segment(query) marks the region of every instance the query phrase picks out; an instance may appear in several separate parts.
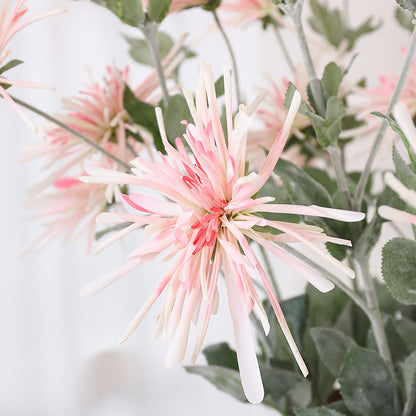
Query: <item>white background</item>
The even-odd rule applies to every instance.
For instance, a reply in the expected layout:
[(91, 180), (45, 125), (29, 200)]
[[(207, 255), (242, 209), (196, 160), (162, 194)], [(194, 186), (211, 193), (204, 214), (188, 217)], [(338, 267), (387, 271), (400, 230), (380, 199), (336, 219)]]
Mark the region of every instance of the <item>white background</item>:
[[(125, 247), (115, 246), (95, 258), (84, 255), (84, 241), (63, 247), (57, 242), (42, 252), (22, 258), (17, 255), (40, 232), (36, 222), (28, 220), (23, 208), (25, 190), (39, 178), (38, 162), (22, 165), (15, 163), (19, 147), (36, 140), (9, 107), (0, 99), (0, 138), (2, 146), (0, 168), (2, 199), (1, 207), (0, 344), (0, 415), (15, 416), (50, 416), (83, 415), (87, 416), (184, 415), (238, 414), (242, 416), (276, 413), (264, 408), (242, 404), (220, 392), (199, 377), (186, 374), (182, 368), (165, 369), (163, 362), (166, 345), (155, 341), (153, 335), (159, 303), (149, 314), (132, 337), (123, 346), (116, 346), (116, 342), (129, 321), (150, 293), (165, 269), (159, 263), (145, 264), (94, 299), (80, 300), (77, 292), (86, 282), (123, 263), (128, 251), (141, 242), (141, 235), (132, 237)], [(130, 60), (121, 33), (135, 34), (134, 30), (122, 24), (109, 12), (86, 1), (75, 2), (62, 0), (26, 0), (31, 14), (58, 7), (67, 7), (71, 10), (65, 14), (37, 23), (18, 34), (9, 46), (13, 52), (13, 57), (24, 60), (25, 64), (14, 70), (13, 78), (52, 83), (57, 92), (31, 91), (15, 88), (14, 94), (47, 111), (59, 112), (61, 97), (75, 94), (87, 79), (85, 67), (89, 66), (98, 81), (107, 66), (114, 62), (120, 67), (131, 64), (133, 84), (140, 81), (143, 71)], [(370, 84), (375, 84), (380, 73), (387, 70), (398, 71), (402, 63), (401, 47), (406, 47), (408, 36), (393, 20), (394, 0), (351, 0), (351, 20), (357, 24), (372, 12), (378, 19), (385, 18), (385, 24), (378, 34), (366, 37), (358, 46), (361, 51), (351, 72), (356, 77), (363, 72), (370, 77)], [(264, 70), (277, 79), (290, 74), (280, 54), (272, 32), (261, 32), (257, 23), (242, 31), (227, 29), (235, 45), (242, 75), (244, 93), (252, 98), (254, 87), (264, 83), (261, 78)], [(193, 33), (192, 40), (213, 22), (211, 17), (199, 11), (188, 11), (166, 19), (162, 28), (177, 38), (184, 31)], [(202, 40), (198, 47), (200, 58), (212, 65), (217, 75), (229, 59), (220, 37), (215, 32), (210, 40)], [(225, 340), (232, 343), (225, 302), (218, 316), (212, 319), (205, 345)], [(276, 261), (276, 270), (286, 298), (300, 291), (303, 280)], [(193, 88), (198, 58), (186, 64), (183, 74), (187, 88)], [(289, 49), (298, 61), (298, 48), (292, 36), (285, 35)], [(33, 118), (39, 125), (44, 121)], [(334, 6), (342, 2), (333, 0)]]

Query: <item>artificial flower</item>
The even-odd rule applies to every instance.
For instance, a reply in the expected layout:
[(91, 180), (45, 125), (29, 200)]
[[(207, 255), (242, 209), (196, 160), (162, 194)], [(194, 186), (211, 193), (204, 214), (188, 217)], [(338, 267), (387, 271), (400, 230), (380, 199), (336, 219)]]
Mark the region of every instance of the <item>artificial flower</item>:
[(275, 23), (282, 25), (286, 25), (277, 5), (273, 4), (270, 0), (223, 0), (220, 6), (220, 10), (234, 14), (235, 17), (227, 21), (229, 23), (238, 26), (244, 25), (255, 20), (269, 18)]
[(50, 11), (37, 14), (27, 18), (23, 18), (28, 10), (25, 6), (25, 0), (18, 0), (11, 10), (7, 17), (6, 16), (10, 1), (8, 0), (2, 0), (0, 7), (0, 95), (12, 106), (25, 122), (32, 130), (36, 131), (36, 128), (21, 109), (17, 105), (12, 99), (6, 90), (8, 86), (13, 85), (32, 88), (40, 88), (53, 89), (48, 85), (31, 82), (14, 80), (2, 76), (2, 72), (7, 70), (7, 64), (4, 63), (12, 51), (6, 48), (12, 37), (22, 29), (35, 22), (60, 13), (66, 9), (57, 9)]
[[(87, 285), (80, 293), (84, 296), (92, 296), (144, 262), (152, 260), (165, 251), (164, 259), (174, 259), (173, 265), (157, 286), (154, 292), (136, 315), (122, 337), (122, 342), (131, 334), (163, 291), (167, 290), (167, 297), (158, 319), (157, 334), (163, 337), (168, 331), (170, 340), (165, 362), (168, 367), (177, 365), (184, 359), (192, 321), (198, 323), (200, 307), (203, 309), (196, 343), (190, 362), (195, 362), (204, 340), (210, 317), (218, 308), (219, 297), (217, 284), (220, 272), (223, 268), (242, 384), (247, 400), (258, 404), (263, 398), (264, 393), (248, 316), (252, 310), (260, 319), (267, 334), (270, 326), (253, 281), (261, 281), (300, 369), (305, 376), (308, 371), (291, 334), (269, 280), (249, 242), (256, 242), (286, 262), (322, 291), (329, 291), (335, 286), (312, 268), (286, 253), (277, 243), (302, 242), (312, 249), (317, 258), (337, 268), (340, 276), (354, 277), (353, 271), (311, 242), (329, 242), (350, 245), (349, 241), (326, 236), (319, 227), (262, 218), (263, 213), (283, 213), (326, 217), (348, 221), (360, 221), (365, 214), (321, 207), (273, 204), (274, 197), (256, 197), (258, 192), (269, 178), (286, 142), (300, 103), (300, 95), (296, 92), (283, 126), (260, 169), (256, 172), (246, 173), (246, 140), (253, 108), (241, 105), (233, 121), (231, 82), (230, 72), (224, 73), (227, 135), (221, 123), (212, 72), (207, 65), (201, 64), (195, 99), (190, 92), (184, 92), (194, 124), (186, 122), (185, 144), (180, 138), (176, 138), (176, 148), (167, 139), (160, 108), (157, 115), (166, 152), (157, 163), (140, 157), (133, 161), (133, 175), (102, 169), (89, 169), (90, 176), (79, 178), (88, 183), (122, 184), (135, 185), (158, 192), (163, 198), (159, 199), (139, 193), (131, 193), (122, 197), (135, 212), (122, 214), (104, 213), (97, 218), (99, 223), (130, 222), (129, 230), (123, 230), (98, 247), (98, 252), (129, 232), (145, 226), (146, 242), (131, 253), (126, 264)], [(266, 226), (281, 232), (276, 235), (268, 232)]]

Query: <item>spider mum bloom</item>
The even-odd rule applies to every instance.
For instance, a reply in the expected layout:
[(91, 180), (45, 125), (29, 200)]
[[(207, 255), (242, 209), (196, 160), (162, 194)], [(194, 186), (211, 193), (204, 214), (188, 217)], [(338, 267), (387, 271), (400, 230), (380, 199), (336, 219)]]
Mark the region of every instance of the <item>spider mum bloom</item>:
[[(263, 104), (256, 113), (256, 117), (262, 124), (261, 128), (249, 132), (248, 138), (247, 149), (248, 158), (251, 166), (259, 166), (264, 159), (265, 155), (264, 149), (270, 150), (275, 140), (276, 136), (283, 127), (288, 112), (284, 107), (285, 95), (290, 81), (284, 77), (280, 84), (270, 81), (270, 92), (265, 99)], [(295, 117), (290, 130), (289, 137), (294, 135), (299, 139), (303, 139), (305, 135), (300, 131), (310, 125), (310, 122), (306, 116), (298, 113)], [(305, 159), (298, 148), (292, 146), (289, 150), (284, 151), (283, 156), (288, 159), (299, 165), (304, 165)], [(300, 92), (306, 91), (306, 84), (300, 72), (296, 75), (295, 84)]]
[[(263, 398), (264, 392), (248, 317), (252, 310), (260, 319), (267, 334), (270, 326), (253, 281), (258, 278), (263, 284), (281, 327), (303, 374), (308, 372), (288, 327), (267, 275), (250, 245), (250, 240), (260, 244), (292, 266), (323, 291), (332, 290), (333, 284), (306, 265), (288, 255), (275, 242), (303, 242), (312, 248), (318, 257), (337, 266), (341, 274), (353, 277), (353, 271), (311, 243), (328, 241), (349, 245), (348, 241), (326, 236), (318, 227), (264, 219), (257, 214), (267, 212), (322, 216), (349, 221), (359, 221), (364, 214), (312, 206), (280, 205), (272, 203), (273, 197), (255, 197), (271, 174), (286, 141), (300, 102), (300, 96), (296, 93), (283, 127), (259, 171), (246, 174), (246, 138), (253, 109), (242, 104), (233, 121), (230, 72), (224, 73), (226, 112), (227, 138), (221, 125), (212, 72), (208, 66), (201, 64), (195, 97), (184, 91), (194, 124), (186, 122), (185, 141), (190, 150), (189, 155), (182, 139), (176, 138), (176, 148), (169, 143), (164, 128), (160, 109), (156, 112), (167, 155), (161, 155), (158, 163), (138, 157), (134, 162), (134, 174), (125, 174), (98, 169), (89, 171), (91, 175), (80, 179), (87, 182), (129, 184), (149, 188), (158, 192), (167, 199), (158, 199), (136, 193), (125, 195), (124, 200), (137, 212), (132, 214), (102, 214), (98, 219), (100, 223), (131, 221), (130, 230), (123, 230), (123, 234), (143, 226), (149, 240), (131, 253), (126, 264), (91, 283), (80, 292), (82, 296), (92, 296), (143, 262), (151, 260), (161, 253), (166, 251), (165, 259), (174, 259), (173, 266), (134, 318), (122, 338), (122, 342), (131, 334), (163, 291), (168, 293), (157, 323), (157, 335), (162, 336), (169, 331), (170, 340), (165, 362), (168, 367), (178, 365), (184, 358), (192, 321), (197, 322), (200, 317), (199, 330), (191, 361), (195, 362), (203, 343), (210, 317), (217, 310), (219, 299), (217, 284), (220, 270), (223, 268), (242, 384), (247, 400), (258, 404)], [(263, 228), (269, 226), (282, 232), (273, 236)], [(118, 239), (119, 235), (115, 235), (97, 250), (100, 250)]]
[(4, 98), (17, 112), (32, 130), (36, 130), (33, 124), (15, 103), (5, 89), (7, 86), (14, 85), (32, 88), (42, 88), (53, 89), (49, 85), (23, 81), (11, 80), (2, 76), (2, 69), (6, 70), (4, 63), (9, 56), (11, 52), (6, 46), (14, 35), (27, 26), (35, 22), (43, 19), (63, 12), (66, 9), (58, 9), (41, 13), (25, 18), (24, 17), (28, 10), (25, 6), (25, 0), (18, 0), (12, 8), (7, 17), (6, 16), (10, 1), (8, 0), (3, 0), (0, 5), (0, 96)]
[(228, 22), (237, 26), (244, 25), (255, 20), (269, 18), (276, 23), (283, 25), (287, 25), (277, 5), (273, 4), (270, 0), (222, 0), (220, 7), (222, 11), (232, 13), (236, 16), (228, 21)]

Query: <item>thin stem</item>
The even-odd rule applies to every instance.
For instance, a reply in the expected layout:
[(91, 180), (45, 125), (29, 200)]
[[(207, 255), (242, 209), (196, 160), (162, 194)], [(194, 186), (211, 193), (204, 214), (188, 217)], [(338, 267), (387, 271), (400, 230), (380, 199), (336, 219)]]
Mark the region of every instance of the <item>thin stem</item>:
[(273, 27), (280, 49), (282, 52), (285, 58), (288, 65), (293, 73), (295, 73), (296, 69), (292, 59), (286, 46), (282, 38), (279, 27), (278, 26), (274, 24)]
[(277, 282), (275, 275), (271, 266), (270, 260), (265, 249), (262, 245), (259, 244), (259, 248), (266, 267), (266, 270), (270, 278), (275, 294), (278, 299), (281, 299), (281, 293), (279, 288)]
[(374, 282), (369, 269), (369, 260), (367, 256), (358, 260), (361, 271), (361, 276), (363, 281), (364, 293), (370, 313), (369, 317), (378, 349), (381, 357), (384, 359), (394, 379), (395, 378), (392, 360), (382, 320), (378, 301), (375, 290)]
[(147, 19), (146, 19), (143, 25), (140, 25), (139, 28), (144, 35), (147, 41), (157, 73), (163, 96), (163, 101), (166, 107), (169, 100), (169, 95), (163, 68), (159, 51), (158, 40), (158, 24)]
[(226, 44), (232, 63), (235, 83), (236, 89), (237, 100), (238, 104), (242, 104), (242, 99), (240, 89), (239, 74), (235, 56), (231, 43), (223, 27), (216, 11), (217, 10), (213, 10), (212, 12), (217, 26)]
[(317, 263), (307, 257), (292, 247), (288, 244), (284, 243), (279, 243), (278, 245), (287, 252), (292, 255), (296, 257), (306, 264), (310, 266), (317, 271), (323, 276), (329, 280), (336, 285), (354, 301), (363, 311), (371, 320), (371, 313), (369, 309), (364, 301), (361, 296), (342, 282), (337, 276), (333, 274)]
[(343, 168), (340, 153), (338, 147), (334, 144), (327, 147), (327, 149), (330, 156), (331, 162), (335, 172), (336, 179), (342, 202), (343, 208), (349, 210), (351, 206), (348, 182), (345, 172)]
[(318, 114), (324, 117), (326, 113), (325, 101), (322, 89), (314, 67), (306, 37), (301, 20), (301, 16), (303, 4), (303, 0), (299, 0), (296, 4), (291, 6), (289, 9), (295, 28), (304, 62), (307, 72), (312, 93), (317, 109)]
[(12, 98), (15, 102), (25, 108), (39, 115), (48, 120), (67, 131), (78, 138), (83, 141), (96, 150), (102, 153), (117, 163), (127, 171), (130, 171), (131, 167), (126, 163), (112, 154), (96, 143), (64, 123), (50, 115), (27, 103), (17, 98), (13, 97)]
[[(388, 124), (386, 120), (383, 120), (363, 171), (356, 189), (354, 199), (356, 202), (356, 209), (360, 211), (365, 190), (371, 171), (372, 166), (386, 132)], [(405, 61), (398, 81), (388, 107), (387, 110), (387, 114), (391, 112), (396, 104), (399, 98), (406, 80), (416, 48), (416, 26), (415, 26), (412, 33), (409, 47)]]

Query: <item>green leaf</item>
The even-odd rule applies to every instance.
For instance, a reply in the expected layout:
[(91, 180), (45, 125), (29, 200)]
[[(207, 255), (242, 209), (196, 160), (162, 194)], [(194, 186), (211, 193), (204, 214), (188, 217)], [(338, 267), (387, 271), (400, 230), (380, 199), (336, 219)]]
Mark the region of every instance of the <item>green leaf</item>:
[(13, 59), (6, 64), (1, 67), (0, 68), (0, 75), (9, 70), (23, 63), (23, 61), (17, 59)]
[(416, 11), (416, 0), (396, 0), (397, 4), (401, 7), (408, 10), (415, 11)]
[[(400, 365), (405, 359), (409, 355), (409, 350), (405, 342), (398, 331), (396, 326), (397, 322), (393, 317), (388, 315), (383, 317), (383, 323), (385, 331), (387, 338), (388, 345), (390, 350), (393, 362), (396, 366)], [(371, 327), (370, 327), (367, 339), (367, 347), (377, 351), (377, 345), (374, 333)]]
[(401, 368), (401, 374), (404, 386), (406, 400), (404, 409), (403, 416), (409, 416), (413, 415), (416, 411), (416, 351), (414, 351), (404, 362)]
[(413, 20), (414, 18), (413, 13), (398, 7), (397, 9), (396, 7), (395, 15), (396, 19), (401, 26), (407, 30), (411, 31), (412, 32), (414, 27)]
[(416, 242), (403, 238), (394, 238), (385, 244), (382, 251), (383, 255), (382, 262), (382, 274), (388, 288), (395, 299), (404, 304), (416, 304)]
[(243, 391), (240, 379), (239, 372), (237, 371), (222, 367), (214, 366), (186, 366), (185, 370), (190, 373), (200, 375), (217, 387), (221, 391), (225, 393), (229, 394), (238, 400), (243, 402), (247, 402), (246, 398)]
[(410, 351), (416, 350), (416, 322), (412, 320), (405, 317), (400, 318), (402, 319), (396, 321), (396, 328), (401, 337), (404, 341)]
[[(294, 96), (295, 91), (298, 91), (295, 85), (291, 82), (289, 82), (288, 88), (286, 92), (284, 103), (284, 108), (288, 110), (290, 106), (293, 99), (293, 94)], [(312, 109), (302, 98), (300, 106), (298, 110), (298, 113), (305, 115), (307, 115), (314, 112), (313, 111)]]
[(220, 96), (224, 95), (225, 91), (224, 81), (224, 77), (222, 76), (218, 78), (215, 83), (215, 89), (216, 97), (220, 97)]
[(186, 126), (181, 122), (185, 120), (191, 122), (192, 117), (185, 99), (183, 96), (178, 94), (170, 97), (166, 108), (163, 112), (163, 114), (167, 135), (171, 143), (173, 143), (177, 137), (182, 137), (186, 130)]
[(343, 77), (343, 72), (339, 66), (335, 62), (331, 62), (326, 65), (322, 78), (322, 83), (325, 94), (327, 98), (338, 95), (339, 88)]
[(315, 130), (318, 142), (324, 148), (334, 143), (339, 137), (342, 127), (342, 120), (346, 112), (345, 106), (340, 98), (333, 96), (327, 100), (327, 111), (326, 118), (324, 119), (318, 116), (312, 117), (310, 119)]
[(383, 119), (388, 122), (388, 123), (392, 129), (394, 131), (400, 136), (406, 148), (413, 166), (413, 170), (416, 171), (416, 155), (413, 149), (404, 133), (399, 126), (395, 119), (390, 115), (385, 115), (377, 111), (370, 113)]
[[(139, 39), (127, 36), (124, 36), (130, 47), (129, 52), (130, 56), (137, 62), (144, 65), (150, 66), (154, 67), (154, 63), (147, 40)], [(165, 58), (168, 53), (173, 45), (173, 41), (169, 35), (163, 32), (158, 31), (158, 42), (159, 52), (161, 59)]]
[(143, 102), (136, 98), (134, 94), (130, 88), (126, 84), (123, 99), (123, 103), (124, 107), (128, 113), (134, 123), (139, 125), (147, 129), (153, 136), (154, 143), (157, 150), (164, 152), (164, 148), (161, 136), (159, 130), (155, 113), (155, 108), (151, 105), (147, 103)]
[(332, 374), (337, 377), (341, 369), (347, 352), (350, 346), (356, 345), (353, 339), (339, 331), (331, 328), (311, 328), (310, 332), (318, 352), (320, 358), (325, 365)]
[(167, 15), (169, 11), (170, 6), (172, 2), (172, 0), (149, 0), (148, 9), (148, 14), (151, 21), (158, 22), (158, 23), (162, 22)]
[(202, 351), (204, 355), (207, 360), (208, 365), (212, 366), (216, 366), (223, 367), (231, 369), (238, 371), (238, 365), (236, 352), (229, 347), (227, 343), (218, 343), (220, 344), (211, 345), (207, 347)]
[(280, 159), (276, 165), (274, 171), (282, 180), (286, 187), (293, 202), (294, 203), (304, 205), (311, 205), (313, 204), (326, 207), (332, 207), (332, 200), (330, 194), (322, 185), (303, 170), (287, 160)]
[(325, 407), (316, 407), (318, 408), (300, 409), (295, 409), (295, 415), (298, 416), (345, 416), (344, 414), (334, 410), (329, 409)]
[(416, 174), (414, 170), (408, 165), (406, 163), (403, 159), (400, 154), (394, 146), (393, 151), (393, 161), (395, 166), (396, 174), (398, 178), (406, 187), (411, 189), (416, 190)]
[(260, 369), (264, 387), (265, 395), (264, 401), (272, 404), (278, 408), (279, 401), (284, 397), (298, 384), (303, 382), (304, 378), (299, 374), (293, 372), (270, 367), (261, 366)]
[(341, 386), (341, 392), (346, 404), (351, 411), (364, 416), (394, 416), (396, 413), (394, 408), (395, 392), (395, 385), (389, 370), (384, 362), (376, 352), (368, 349), (352, 345), (349, 350), (339, 376), (338, 380)]
[(121, 21), (131, 26), (137, 27), (138, 25), (143, 23), (145, 19), (145, 15), (142, 6), (142, 2), (137, 0), (91, 0), (95, 3), (103, 6), (107, 8), (111, 11), (118, 16)]

